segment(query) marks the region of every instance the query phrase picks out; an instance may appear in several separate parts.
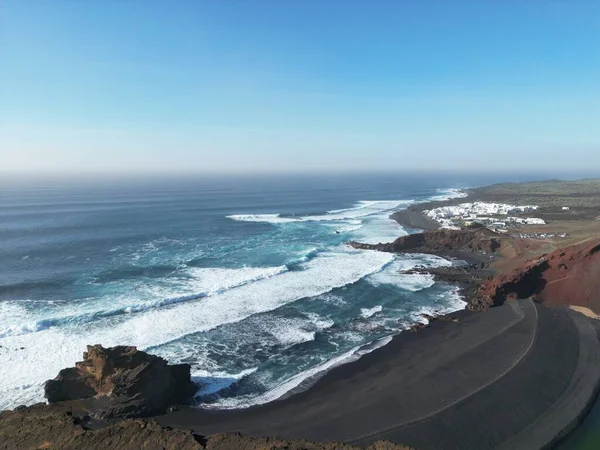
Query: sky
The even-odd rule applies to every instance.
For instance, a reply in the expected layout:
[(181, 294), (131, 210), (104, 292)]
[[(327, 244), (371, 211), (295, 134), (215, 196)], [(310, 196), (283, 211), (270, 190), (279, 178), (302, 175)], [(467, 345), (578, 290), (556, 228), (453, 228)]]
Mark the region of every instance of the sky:
[(143, 1), (3, 0), (0, 5), (0, 172), (89, 173), (231, 173), (359, 171), (469, 171), (473, 170), (570, 171), (600, 169), (600, 1), (520, 0), (453, 1), (255, 0)]

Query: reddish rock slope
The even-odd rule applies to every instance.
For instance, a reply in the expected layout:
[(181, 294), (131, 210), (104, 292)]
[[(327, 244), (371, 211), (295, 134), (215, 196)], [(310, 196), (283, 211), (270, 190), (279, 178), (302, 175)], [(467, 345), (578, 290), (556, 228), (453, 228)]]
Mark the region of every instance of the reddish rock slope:
[(594, 239), (577, 245), (561, 249), (554, 252), (528, 261), (523, 265), (508, 273), (499, 275), (482, 283), (479, 290), (479, 297), (482, 304), (497, 305), (508, 299), (533, 297), (538, 301), (557, 304), (565, 304), (589, 307), (597, 313), (600, 313), (600, 239)]

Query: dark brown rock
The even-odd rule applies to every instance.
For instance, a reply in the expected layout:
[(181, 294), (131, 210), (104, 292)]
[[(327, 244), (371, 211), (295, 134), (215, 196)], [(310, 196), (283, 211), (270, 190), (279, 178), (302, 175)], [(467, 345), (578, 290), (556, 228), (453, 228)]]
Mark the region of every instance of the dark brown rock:
[[(316, 443), (300, 439), (295, 440), (261, 437), (245, 437), (237, 433), (229, 433), (205, 437), (197, 435), (189, 430), (163, 427), (153, 420), (129, 419), (98, 429), (92, 429), (71, 414), (70, 408), (60, 405), (49, 405), (40, 404), (29, 407), (23, 407), (0, 413), (0, 450), (40, 450), (44, 449), (79, 450), (136, 450), (140, 449), (155, 450), (267, 450), (360, 450), (356, 447), (347, 444), (333, 443)], [(404, 446), (381, 441), (372, 445), (368, 450), (411, 450)]]
[[(311, 450), (359, 450), (359, 447), (354, 446), (347, 444), (331, 442), (317, 443), (301, 439), (289, 439), (262, 437), (245, 437), (238, 433), (228, 433), (226, 434), (214, 435), (207, 438), (206, 449), (209, 450)], [(385, 441), (381, 441), (369, 446), (367, 450), (412, 450), (408, 447)]]
[(501, 236), (485, 228), (481, 229), (455, 230), (442, 229), (404, 236), (397, 239), (393, 243), (377, 244), (365, 244), (354, 242), (348, 243), (354, 248), (396, 253), (403, 252), (438, 253), (461, 251), (474, 252), (494, 253), (499, 250), (503, 243)]
[(184, 364), (171, 366), (162, 358), (139, 351), (134, 347), (119, 346), (112, 348), (105, 348), (100, 345), (89, 346), (83, 356), (83, 361), (76, 363), (76, 367), (62, 370), (55, 379), (47, 381), (45, 387), (45, 396), (50, 403), (90, 399), (83, 402), (84, 406), (95, 418), (134, 417), (142, 417), (163, 412), (170, 406), (186, 401), (194, 394), (197, 388), (190, 378), (190, 365)]
[(84, 449), (97, 450), (120, 449), (143, 449), (196, 450), (205, 448), (191, 431), (164, 428), (154, 421), (146, 421), (138, 419), (128, 419), (111, 426), (96, 430), (89, 430), (85, 424), (71, 414), (70, 408), (60, 405), (49, 405), (39, 404), (33, 406), (0, 413), (0, 449), (38, 450), (43, 449), (80, 450)]

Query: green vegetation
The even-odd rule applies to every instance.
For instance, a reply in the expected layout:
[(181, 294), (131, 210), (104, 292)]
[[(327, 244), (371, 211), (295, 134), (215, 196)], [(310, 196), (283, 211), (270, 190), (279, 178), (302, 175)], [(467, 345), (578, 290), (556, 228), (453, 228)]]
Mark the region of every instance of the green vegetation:
[(509, 183), (492, 185), (468, 190), (471, 201), (504, 202), (522, 205), (529, 204), (534, 204), (544, 208), (560, 208), (564, 207), (577, 208), (591, 208), (600, 207), (600, 179), (588, 179), (573, 181), (554, 180), (518, 183)]

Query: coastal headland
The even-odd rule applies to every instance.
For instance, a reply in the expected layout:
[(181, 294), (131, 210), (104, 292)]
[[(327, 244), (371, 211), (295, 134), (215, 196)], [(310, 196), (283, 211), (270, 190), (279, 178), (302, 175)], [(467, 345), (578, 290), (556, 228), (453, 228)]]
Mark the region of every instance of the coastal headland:
[[(433, 274), (441, 282), (459, 284), (469, 308), (440, 318), (427, 317), (430, 323), (398, 334), (386, 345), (361, 357), (358, 361), (333, 368), (318, 379), (310, 380), (290, 395), (265, 405), (237, 410), (208, 410), (178, 405), (147, 414), (151, 420), (99, 420), (77, 400), (46, 406), (39, 405), (0, 414), (0, 448), (128, 448), (125, 442), (156, 443), (164, 448), (259, 449), (289, 448), (294, 449), (400, 449), (402, 443), (416, 449), (552, 449), (581, 423), (596, 400), (600, 385), (600, 343), (598, 339), (600, 306), (600, 182), (594, 179), (575, 182), (556, 181), (500, 185), (467, 190), (468, 197), (413, 206), (391, 216), (408, 228), (425, 229), (389, 244), (350, 244), (371, 251), (433, 253), (457, 262), (453, 267), (435, 269)], [(474, 208), (459, 205), (477, 202), (509, 206), (503, 208), (484, 208), (493, 214), (482, 217), (470, 213)], [(451, 206), (464, 211), (441, 224), (430, 211)], [(65, 440), (49, 432), (54, 426)], [(316, 444), (334, 440), (340, 444)]]

